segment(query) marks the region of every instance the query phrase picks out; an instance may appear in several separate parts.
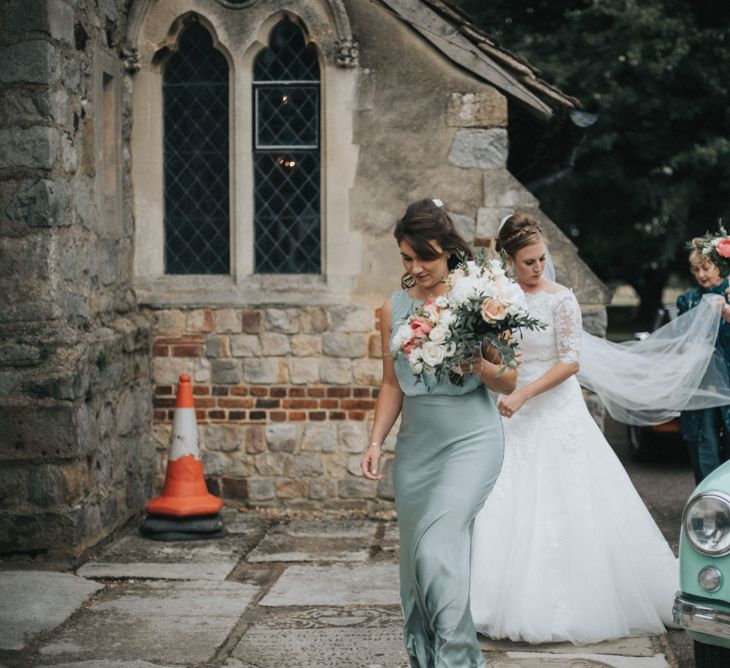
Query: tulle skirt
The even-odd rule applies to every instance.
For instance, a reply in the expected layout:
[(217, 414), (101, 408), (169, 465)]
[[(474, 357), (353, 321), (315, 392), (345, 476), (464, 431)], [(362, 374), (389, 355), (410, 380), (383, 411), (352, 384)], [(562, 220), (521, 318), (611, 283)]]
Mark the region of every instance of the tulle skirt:
[(577, 382), (573, 377), (554, 390), (529, 401), (511, 420), (504, 420), (505, 454), (502, 470), (489, 499), (475, 520), (472, 550), (471, 606), (476, 628), (487, 636), (532, 642), (569, 641), (581, 645), (617, 637), (664, 633), (664, 623), (670, 622), (673, 597), (678, 587), (677, 561), (613, 451), (588, 412)]

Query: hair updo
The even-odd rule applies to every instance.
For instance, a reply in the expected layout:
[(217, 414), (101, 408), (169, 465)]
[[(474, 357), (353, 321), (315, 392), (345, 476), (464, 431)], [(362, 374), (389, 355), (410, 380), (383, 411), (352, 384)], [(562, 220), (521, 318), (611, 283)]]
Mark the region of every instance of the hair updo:
[[(453, 221), (446, 211), (443, 205), (439, 205), (432, 199), (424, 199), (413, 202), (409, 205), (403, 217), (398, 220), (394, 232), (394, 236), (398, 243), (404, 241), (410, 245), (421, 260), (435, 260), (447, 254), (447, 265), (450, 271), (457, 266), (460, 260), (459, 256), (461, 252), (468, 258), (472, 258), (472, 253), (469, 246), (456, 229)], [(417, 282), (407, 271), (401, 278), (401, 287), (407, 289), (414, 286)], [(430, 242), (437, 242), (443, 250), (442, 252), (435, 248)]]
[(526, 213), (516, 212), (508, 217), (500, 229), (497, 237), (495, 247), (498, 252), (504, 251), (509, 256), (514, 257), (517, 252), (526, 247), (544, 240), (542, 229), (537, 221)]

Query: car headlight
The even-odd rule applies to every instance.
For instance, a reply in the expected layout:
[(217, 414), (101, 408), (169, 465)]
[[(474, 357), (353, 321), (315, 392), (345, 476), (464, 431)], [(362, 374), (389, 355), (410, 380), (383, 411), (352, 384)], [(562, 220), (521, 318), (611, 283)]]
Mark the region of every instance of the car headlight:
[(709, 492), (700, 494), (689, 502), (684, 512), (683, 522), (686, 534), (691, 544), (699, 551), (705, 554), (717, 556), (730, 552), (730, 497), (720, 492)]

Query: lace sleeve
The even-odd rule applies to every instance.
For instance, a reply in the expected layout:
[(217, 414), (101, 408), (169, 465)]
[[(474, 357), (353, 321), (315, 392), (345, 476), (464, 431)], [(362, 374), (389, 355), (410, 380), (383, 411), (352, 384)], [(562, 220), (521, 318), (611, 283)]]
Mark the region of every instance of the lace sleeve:
[(579, 361), (581, 342), (582, 319), (579, 305), (572, 291), (566, 290), (558, 294), (554, 311), (554, 324), (558, 357), (561, 362), (570, 363)]

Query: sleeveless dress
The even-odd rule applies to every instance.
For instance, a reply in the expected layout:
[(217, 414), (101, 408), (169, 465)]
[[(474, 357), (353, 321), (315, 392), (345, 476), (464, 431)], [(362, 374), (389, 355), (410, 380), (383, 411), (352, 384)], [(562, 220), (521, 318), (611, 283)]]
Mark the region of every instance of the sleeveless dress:
[[(533, 642), (568, 641), (582, 645), (611, 638), (664, 632), (663, 620), (670, 623), (674, 592), (678, 589), (678, 569), (676, 559), (607, 441), (588, 411), (575, 375), (554, 388), (528, 401), (511, 419), (504, 419), (505, 454), (502, 472), (489, 499), (476, 519), (472, 555), (472, 614), (479, 631), (492, 637)], [(526, 331), (520, 345), (524, 357), (518, 373), (518, 389), (541, 375), (559, 361), (578, 362), (582, 324), (579, 306), (569, 289), (552, 294), (547, 292), (526, 295), (530, 313), (549, 325), (546, 331)]]
[[(500, 470), (503, 454), (503, 436), (498, 411), (486, 388), (475, 375), (468, 376), (463, 387), (432, 381), (430, 391), (422, 384), (417, 384), (406, 360), (400, 355), (394, 362), (397, 378), (404, 394), (400, 429), (397, 437), (394, 471), (394, 486), (400, 536), (400, 584), (406, 648), (412, 668), (480, 668), (485, 665), (479, 647), (469, 605), (471, 539), (474, 519), (493, 486)], [(392, 332), (422, 303), (411, 298), (405, 290), (392, 295)]]

